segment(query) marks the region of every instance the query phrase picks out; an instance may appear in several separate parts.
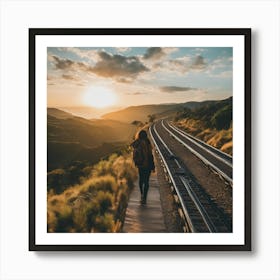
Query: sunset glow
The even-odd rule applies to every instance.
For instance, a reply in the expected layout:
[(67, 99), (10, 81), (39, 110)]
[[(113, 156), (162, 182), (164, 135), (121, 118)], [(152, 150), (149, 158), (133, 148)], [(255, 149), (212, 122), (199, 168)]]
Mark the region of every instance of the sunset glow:
[(47, 81), (48, 101), (48, 107), (90, 107), (104, 110), (114, 107), (127, 107), (147, 104), (170, 103), (182, 103), (190, 101), (221, 100), (232, 96), (233, 47), (172, 47), (148, 46), (146, 47), (128, 47), (124, 48), (110, 47), (48, 47), (47, 65), (48, 69)]
[(109, 88), (101, 86), (92, 86), (88, 88), (84, 94), (83, 99), (83, 103), (87, 106), (89, 106), (97, 108), (103, 108), (115, 105), (116, 99), (116, 94)]

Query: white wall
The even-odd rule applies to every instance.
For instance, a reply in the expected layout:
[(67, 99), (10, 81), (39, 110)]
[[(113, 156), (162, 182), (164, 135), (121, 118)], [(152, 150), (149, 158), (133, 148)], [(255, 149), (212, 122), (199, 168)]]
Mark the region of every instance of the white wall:
[[(0, 279), (145, 279), (280, 279), (279, 260), (280, 221), (279, 216), (279, 101), (279, 16), (280, 6), (279, 1), (260, 0), (228, 1), (122, 1), (24, 1), (7, 1), (3, 0), (0, 5), (1, 35), (1, 111), (1, 153), (0, 226), (1, 232), (0, 239), (1, 245)], [(236, 27), (249, 27), (253, 29), (252, 68), (252, 140), (253, 181), (252, 185), (253, 211), (253, 252), (146, 252), (67, 252), (37, 253), (28, 251), (28, 27), (82, 27), (94, 28), (103, 27), (159, 27), (187, 28), (194, 27), (209, 28)]]

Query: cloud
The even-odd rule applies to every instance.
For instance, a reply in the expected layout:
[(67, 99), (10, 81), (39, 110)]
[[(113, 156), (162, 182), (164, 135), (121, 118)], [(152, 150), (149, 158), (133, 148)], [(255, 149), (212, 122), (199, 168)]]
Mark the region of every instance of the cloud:
[(147, 49), (145, 54), (143, 55), (143, 59), (146, 60), (157, 60), (169, 55), (169, 54), (173, 52), (178, 51), (178, 48), (170, 47), (163, 47), (165, 48), (157, 47), (151, 47)]
[(129, 57), (124, 56), (116, 54), (115, 56), (103, 51), (99, 53), (100, 59), (92, 69), (95, 74), (104, 77), (134, 77), (143, 72), (150, 71), (144, 64), (142, 64), (138, 57), (133, 56)]
[(63, 52), (70, 53), (71, 53), (78, 57), (78, 58), (87, 59), (94, 62), (97, 60), (98, 56), (98, 51), (94, 49), (81, 48), (73, 47), (60, 47), (62, 48), (58, 48), (58, 50)]
[(54, 55), (52, 55), (53, 60), (55, 64), (56, 69), (60, 69), (62, 70), (71, 68), (75, 63), (71, 60), (67, 59), (62, 59)]
[(209, 64), (209, 69), (212, 70), (217, 70), (217, 69), (225, 71), (228, 70), (226, 71), (232, 70), (232, 57), (219, 57), (211, 62), (211, 64)]
[(227, 71), (223, 71), (218, 73), (210, 73), (209, 75), (210, 77), (219, 78), (232, 78), (233, 74), (231, 70)]
[[(141, 73), (149, 71), (149, 70), (138, 58), (134, 56), (128, 57), (120, 55), (112, 55), (106, 52), (100, 51), (98, 56), (98, 60), (95, 65), (91, 65), (87, 63), (83, 62), (79, 62), (68, 59), (60, 58), (54, 55), (51, 56), (51, 60), (54, 64), (55, 70), (62, 70), (70, 72), (77, 71), (88, 73), (92, 73), (99, 76), (107, 78), (112, 78), (119, 79), (120, 82), (130, 82), (129, 79), (134, 78)], [(67, 79), (68, 77), (64, 77)]]
[(175, 73), (183, 74), (191, 72), (200, 72), (205, 70), (209, 67), (205, 60), (203, 56), (199, 55), (197, 55), (193, 57), (189, 56), (184, 56), (173, 59), (165, 60), (161, 62), (158, 62), (153, 65), (153, 69), (157, 71), (159, 70), (163, 72), (164, 71), (177, 72)]
[(197, 90), (197, 88), (187, 87), (171, 86), (162, 86), (164, 87), (160, 87), (160, 90), (163, 92), (184, 92), (193, 90)]
[(132, 81), (133, 80), (129, 79), (126, 78), (121, 77), (115, 80), (120, 83), (131, 83)]
[(178, 58), (169, 60), (168, 60), (159, 65), (160, 68), (161, 66), (163, 70), (180, 73), (184, 73), (183, 74), (190, 71), (190, 68), (191, 58), (187, 56), (186, 56)]
[(63, 73), (62, 78), (66, 80), (78, 81), (79, 79), (76, 77), (72, 75), (64, 74)]
[(159, 59), (166, 55), (163, 49), (164, 48), (158, 47), (150, 47), (150, 49), (149, 47), (143, 57), (145, 59)]
[(64, 72), (79, 71), (90, 71), (91, 69), (92, 68), (88, 65), (82, 62), (79, 62), (68, 59), (61, 58), (57, 56), (53, 55), (52, 55), (49, 60), (54, 63), (54, 68), (57, 70), (63, 70)]
[(132, 93), (128, 93), (128, 95), (144, 95), (148, 93), (143, 92), (130, 92)]
[(204, 57), (200, 56), (202, 55), (197, 55), (194, 59), (191, 65), (191, 69), (198, 70), (202, 70), (206, 68), (207, 67), (207, 63), (205, 61)]

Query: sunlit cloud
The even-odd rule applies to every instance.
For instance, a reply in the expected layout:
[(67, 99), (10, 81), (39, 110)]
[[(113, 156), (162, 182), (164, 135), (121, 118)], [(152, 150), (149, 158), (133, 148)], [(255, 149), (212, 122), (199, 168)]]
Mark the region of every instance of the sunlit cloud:
[(133, 80), (131, 79), (120, 77), (121, 78), (117, 78), (116, 81), (116, 82), (120, 83), (124, 83), (127, 84), (133, 82)]
[(129, 56), (127, 57), (122, 55), (116, 54), (118, 55), (113, 55), (103, 51), (99, 53), (100, 59), (93, 68), (93, 72), (99, 76), (108, 77), (136, 77), (139, 73), (150, 71), (145, 65), (141, 63), (138, 57), (134, 56)]
[(63, 73), (62, 78), (66, 80), (78, 81), (79, 79), (76, 77), (72, 75), (64, 74)]
[(58, 48), (62, 51), (69, 53), (71, 53), (82, 59), (86, 59), (90, 61), (94, 62), (98, 60), (98, 53), (99, 51), (94, 49), (78, 48), (73, 48), (67, 47), (65, 48)]
[(145, 95), (148, 93), (146, 92), (129, 92), (128, 95)]
[(189, 72), (191, 69), (191, 57), (187, 56), (183, 56), (185, 57), (182, 57), (174, 59), (166, 60), (162, 62), (155, 63), (153, 66), (154, 71), (167, 72), (175, 72), (181, 74), (183, 74)]

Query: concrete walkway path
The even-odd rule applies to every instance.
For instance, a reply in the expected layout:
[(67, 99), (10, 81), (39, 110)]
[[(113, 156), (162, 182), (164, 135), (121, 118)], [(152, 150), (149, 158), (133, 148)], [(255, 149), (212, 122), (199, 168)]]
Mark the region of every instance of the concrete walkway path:
[(140, 199), (140, 191), (138, 185), (135, 186), (130, 196), (123, 228), (122, 232), (131, 233), (152, 233), (167, 232), (164, 222), (161, 205), (157, 177), (156, 173), (152, 173), (150, 179), (150, 186), (147, 198), (147, 203), (144, 205), (141, 204)]

